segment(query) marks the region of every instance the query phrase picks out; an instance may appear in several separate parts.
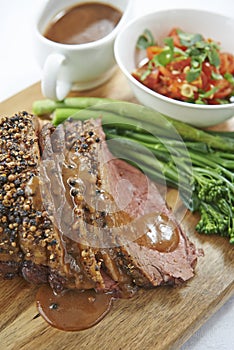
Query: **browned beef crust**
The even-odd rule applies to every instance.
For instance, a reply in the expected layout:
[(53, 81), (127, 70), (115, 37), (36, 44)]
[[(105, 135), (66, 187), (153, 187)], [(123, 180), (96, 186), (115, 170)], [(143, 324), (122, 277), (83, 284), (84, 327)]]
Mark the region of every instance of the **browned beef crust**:
[[(31, 283), (49, 283), (56, 292), (69, 288), (108, 290), (131, 294), (135, 285), (149, 287), (165, 284), (176, 284), (190, 279), (194, 274), (194, 269), (197, 257), (194, 245), (190, 242), (166, 205), (155, 185), (150, 181), (137, 169), (120, 160), (115, 159), (108, 150), (100, 120), (90, 120), (83, 122), (69, 120), (55, 129), (51, 124), (45, 125), (40, 132), (36, 118), (24, 112), (10, 117), (3, 117), (0, 121), (0, 185), (0, 275), (8, 279), (20, 274)], [(149, 225), (156, 227), (162, 224), (173, 232), (170, 245), (153, 245), (149, 238)]]

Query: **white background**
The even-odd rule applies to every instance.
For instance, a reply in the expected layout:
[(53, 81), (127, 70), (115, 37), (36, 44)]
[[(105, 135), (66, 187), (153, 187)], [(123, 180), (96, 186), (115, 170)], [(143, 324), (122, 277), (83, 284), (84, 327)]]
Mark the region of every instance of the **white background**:
[[(32, 45), (32, 28), (35, 22), (38, 12), (47, 0), (0, 0), (0, 102), (6, 99), (25, 88), (40, 80), (41, 72), (35, 60)], [(230, 350), (234, 349), (234, 296), (218, 311), (184, 344), (180, 350)], [(134, 16), (155, 10), (171, 8), (194, 8), (210, 10), (234, 17), (234, 0), (135, 0)], [(226, 33), (230, 36), (230, 40), (234, 40), (234, 33)]]

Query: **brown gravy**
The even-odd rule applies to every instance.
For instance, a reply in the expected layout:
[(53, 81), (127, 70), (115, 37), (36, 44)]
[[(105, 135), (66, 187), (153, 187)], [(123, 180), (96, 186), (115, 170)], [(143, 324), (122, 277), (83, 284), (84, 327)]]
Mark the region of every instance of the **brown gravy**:
[(64, 44), (82, 44), (92, 42), (100, 39), (111, 33), (111, 32), (121, 19), (122, 15), (121, 11), (109, 5), (96, 2), (87, 3), (79, 4), (70, 8), (63, 10), (52, 19), (45, 32), (44, 35), (47, 39)]
[(101, 293), (97, 293), (93, 290), (80, 291), (78, 290), (69, 290), (60, 295), (55, 295), (49, 285), (43, 285), (38, 291), (36, 298), (37, 306), (39, 312), (44, 319), (52, 326), (61, 330), (68, 331), (80, 331), (89, 328), (93, 326), (103, 319), (103, 317), (110, 311), (112, 304), (112, 296), (109, 294)]
[(160, 252), (171, 252), (176, 249), (179, 243), (179, 230), (175, 223), (170, 220), (167, 216), (163, 214), (157, 216), (156, 213), (149, 213), (151, 214), (145, 215), (136, 221), (136, 232), (141, 232), (145, 233), (135, 241), (141, 246), (144, 246), (150, 249), (156, 250)]

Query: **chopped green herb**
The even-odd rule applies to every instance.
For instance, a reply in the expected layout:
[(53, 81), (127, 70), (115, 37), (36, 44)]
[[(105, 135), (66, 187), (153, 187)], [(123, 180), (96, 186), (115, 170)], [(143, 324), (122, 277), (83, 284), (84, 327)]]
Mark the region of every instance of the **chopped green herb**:
[(217, 67), (221, 64), (220, 63), (219, 55), (216, 49), (212, 47), (210, 47), (210, 49), (207, 54), (210, 64), (216, 67)]
[(216, 42), (214, 41), (212, 41), (208, 44), (215, 49), (215, 50), (220, 51), (221, 49), (220, 45)]
[(158, 66), (165, 66), (173, 60), (174, 52), (174, 46), (173, 39), (169, 37), (164, 39), (165, 45), (163, 51), (156, 55), (154, 57), (152, 61)]
[(194, 45), (198, 42), (201, 42), (203, 40), (202, 35), (198, 34), (192, 34), (184, 32), (180, 30), (177, 30), (178, 35), (180, 39), (181, 44), (186, 47), (190, 47)]
[(212, 79), (217, 80), (222, 80), (223, 78), (223, 76), (221, 74), (217, 73), (216, 74), (213, 70), (211, 73), (211, 75)]
[(214, 93), (218, 91), (220, 89), (217, 87), (215, 87), (211, 89), (210, 90), (203, 93), (201, 93), (198, 95), (202, 98), (206, 98), (204, 99), (211, 97)]
[(154, 56), (153, 61), (156, 65), (161, 66), (165, 66), (172, 61), (173, 57), (173, 55), (169, 47), (165, 47), (162, 52)]
[(234, 85), (234, 77), (230, 72), (229, 74), (228, 72), (224, 74), (224, 78), (230, 83)]
[(147, 69), (144, 71), (143, 72), (140, 77), (140, 80), (143, 81), (151, 74), (152, 70), (154, 67), (154, 63), (151, 61), (153, 60), (149, 61), (148, 66), (147, 64)]
[(195, 47), (199, 49), (205, 49), (206, 46), (207, 48), (207, 42), (203, 40), (201, 41), (199, 41), (195, 43)]
[(173, 39), (172, 37), (168, 37), (164, 39), (164, 42), (167, 48), (168, 47), (170, 50), (172, 55), (174, 52), (174, 46)]
[(151, 74), (151, 69), (148, 69), (145, 71), (144, 72), (141, 76), (140, 78), (142, 82), (143, 81)]
[(230, 102), (226, 100), (222, 99), (218, 99), (216, 100), (220, 103), (218, 104), (229, 104)]
[(147, 47), (155, 45), (155, 41), (151, 32), (147, 29), (145, 29), (142, 35), (139, 36), (137, 43), (137, 48), (142, 49), (146, 49)]
[(196, 68), (200, 67), (201, 63), (199, 59), (195, 58), (192, 58), (191, 61), (191, 67)]
[[(201, 51), (201, 50), (196, 47), (193, 46), (193, 47), (188, 48), (186, 51), (189, 56), (190, 57), (194, 57), (199, 58), (202, 52)], [(203, 60), (202, 58), (202, 62), (206, 57), (207, 55), (205, 54)]]
[(182, 50), (177, 47), (174, 47), (174, 54), (179, 55), (181, 59), (184, 59), (188, 57), (188, 56), (187, 52)]
[(198, 68), (191, 68), (186, 74), (186, 78), (187, 82), (191, 82), (195, 80), (200, 76), (201, 72), (201, 68), (200, 67)]
[(199, 98), (196, 100), (195, 99), (195, 104), (203, 104), (201, 105), (207, 104)]

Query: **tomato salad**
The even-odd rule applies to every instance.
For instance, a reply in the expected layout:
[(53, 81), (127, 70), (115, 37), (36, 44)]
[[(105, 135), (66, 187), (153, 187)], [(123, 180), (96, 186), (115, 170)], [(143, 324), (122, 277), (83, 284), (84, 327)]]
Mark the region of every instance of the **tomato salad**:
[(178, 28), (173, 28), (164, 40), (164, 45), (160, 46), (155, 43), (151, 32), (147, 30), (139, 37), (136, 48), (146, 50), (147, 62), (137, 68), (131, 75), (146, 86), (154, 91), (170, 98), (191, 103), (212, 105), (230, 103), (234, 102), (234, 58), (233, 54), (221, 52), (220, 45), (211, 39), (206, 39), (200, 34), (193, 34), (185, 32)]

